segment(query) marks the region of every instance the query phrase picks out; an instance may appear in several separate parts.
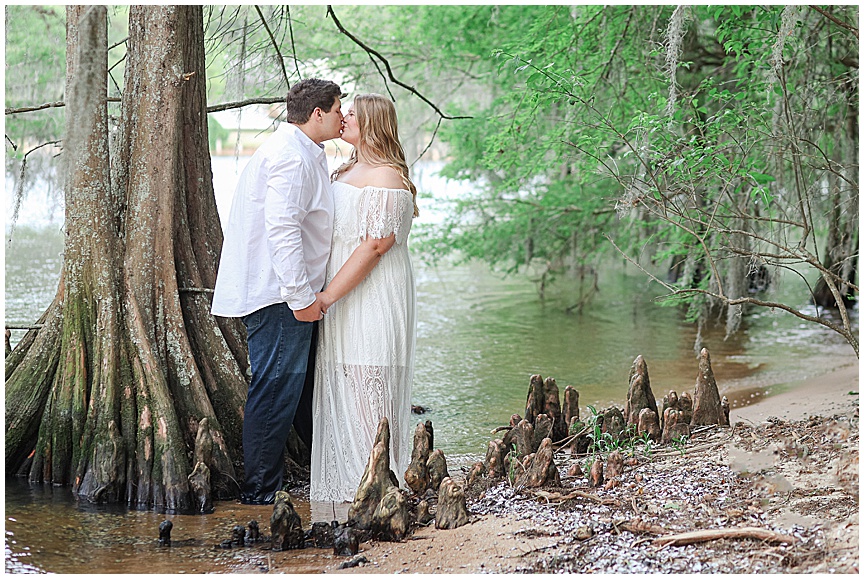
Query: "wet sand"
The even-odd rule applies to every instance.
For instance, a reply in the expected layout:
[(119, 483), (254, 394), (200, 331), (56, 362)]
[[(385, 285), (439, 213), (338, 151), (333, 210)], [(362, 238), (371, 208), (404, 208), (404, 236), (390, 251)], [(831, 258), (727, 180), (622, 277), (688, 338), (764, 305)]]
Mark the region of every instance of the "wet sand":
[(839, 367), (833, 371), (823, 375), (789, 384), (787, 390), (782, 393), (762, 399), (754, 404), (738, 408), (733, 408), (730, 414), (730, 422), (734, 423), (740, 419), (755, 424), (773, 416), (788, 421), (800, 420), (813, 416), (831, 417), (835, 414), (847, 414), (859, 405), (859, 394), (860, 372), (858, 359), (851, 355), (847, 364)]

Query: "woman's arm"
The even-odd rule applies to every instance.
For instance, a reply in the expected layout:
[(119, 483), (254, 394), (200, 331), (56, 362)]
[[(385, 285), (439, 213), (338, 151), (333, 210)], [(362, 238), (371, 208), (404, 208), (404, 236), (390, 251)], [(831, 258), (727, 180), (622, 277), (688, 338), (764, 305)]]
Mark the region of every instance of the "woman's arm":
[(364, 280), (380, 261), (384, 254), (395, 244), (395, 233), (383, 238), (374, 238), (368, 237), (356, 248), (348, 259), (339, 270), (325, 290), (317, 294), (323, 306), (324, 312), (334, 303), (346, 295)]

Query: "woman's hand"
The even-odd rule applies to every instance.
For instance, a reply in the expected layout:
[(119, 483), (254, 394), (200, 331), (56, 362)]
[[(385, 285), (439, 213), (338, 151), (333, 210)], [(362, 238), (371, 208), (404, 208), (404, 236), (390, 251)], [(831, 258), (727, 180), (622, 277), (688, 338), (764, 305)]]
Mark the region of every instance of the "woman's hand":
[(317, 300), (321, 303), (323, 313), (326, 313), (329, 308), (336, 300), (332, 298), (332, 296), (327, 293), (327, 290), (317, 293), (316, 296)]

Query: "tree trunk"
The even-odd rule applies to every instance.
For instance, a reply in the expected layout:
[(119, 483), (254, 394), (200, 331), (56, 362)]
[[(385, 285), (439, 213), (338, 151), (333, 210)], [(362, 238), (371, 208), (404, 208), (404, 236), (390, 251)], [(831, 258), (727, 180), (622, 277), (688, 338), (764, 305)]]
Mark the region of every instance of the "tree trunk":
[[(853, 187), (850, 183), (857, 184), (858, 174), (854, 160), (858, 152), (858, 129), (856, 104), (850, 102), (847, 111), (848, 118), (847, 123), (839, 128), (837, 143), (833, 156), (834, 166), (849, 167), (844, 172), (845, 180), (835, 173), (829, 173), (828, 180), (830, 191), (830, 206), (828, 212), (828, 229), (822, 259), (822, 265), (836, 276), (829, 285), (824, 275), (818, 279), (813, 292), (813, 300), (816, 305), (830, 309), (849, 308), (857, 299), (857, 292), (851, 284), (857, 284), (858, 248), (859, 199), (857, 186)], [(839, 304), (831, 285), (839, 295), (843, 304)]]
[(209, 312), (209, 288), (213, 287), (222, 239), (212, 186), (207, 137), (202, 7), (198, 6), (151, 6), (130, 8), (128, 50), (119, 131), (109, 156), (107, 112), (107, 10), (103, 7), (67, 7), (67, 135), (63, 145), (67, 169), (65, 258), (57, 298), (43, 317), (44, 327), (21, 340), (26, 349), (6, 361), (6, 469), (10, 473), (28, 469), (31, 481), (71, 484), (77, 495), (92, 501), (125, 502), (131, 506), (179, 512), (193, 510), (198, 503), (188, 483), (199, 425), (206, 417), (211, 448), (196, 454), (207, 457), (213, 491), (234, 496), (235, 487), (234, 456), (239, 454), (247, 365), (244, 334), (236, 320), (216, 320)]

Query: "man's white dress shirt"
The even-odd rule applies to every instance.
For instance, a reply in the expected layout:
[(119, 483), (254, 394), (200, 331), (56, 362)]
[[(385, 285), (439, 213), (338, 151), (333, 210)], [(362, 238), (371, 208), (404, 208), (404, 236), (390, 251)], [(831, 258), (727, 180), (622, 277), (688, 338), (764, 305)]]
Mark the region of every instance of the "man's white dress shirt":
[(211, 310), (213, 315), (225, 317), (242, 317), (269, 305), (285, 301), (292, 310), (304, 309), (315, 301), (315, 293), (323, 289), (333, 226), (333, 197), (324, 149), (292, 124), (283, 122), (270, 138), (252, 156), (241, 175), (233, 199), (226, 228)]

